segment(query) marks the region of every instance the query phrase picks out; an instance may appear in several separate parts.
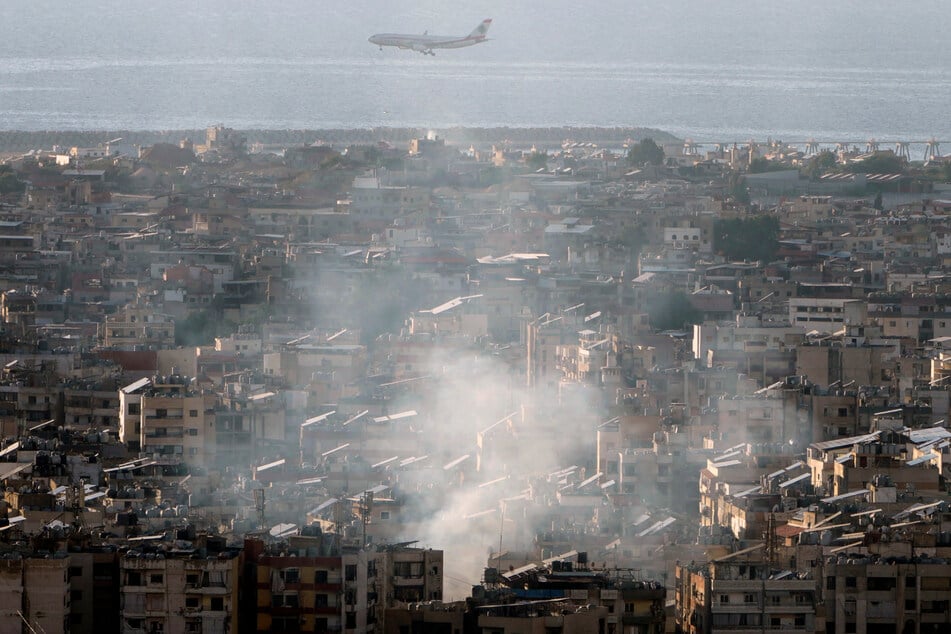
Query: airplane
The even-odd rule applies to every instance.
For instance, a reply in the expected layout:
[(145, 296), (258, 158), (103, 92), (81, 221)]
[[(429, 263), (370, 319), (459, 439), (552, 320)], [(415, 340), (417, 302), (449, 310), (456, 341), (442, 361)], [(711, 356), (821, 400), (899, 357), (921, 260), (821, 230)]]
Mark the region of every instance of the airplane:
[(412, 50), (425, 55), (435, 55), (433, 49), (442, 48), (459, 48), (473, 45), (488, 41), (485, 35), (492, 23), (492, 19), (485, 19), (467, 36), (448, 36), (428, 35), (428, 31), (421, 35), (384, 33), (374, 35), (369, 38), (369, 42), (379, 46), (381, 51), (384, 46), (393, 46), (402, 49)]

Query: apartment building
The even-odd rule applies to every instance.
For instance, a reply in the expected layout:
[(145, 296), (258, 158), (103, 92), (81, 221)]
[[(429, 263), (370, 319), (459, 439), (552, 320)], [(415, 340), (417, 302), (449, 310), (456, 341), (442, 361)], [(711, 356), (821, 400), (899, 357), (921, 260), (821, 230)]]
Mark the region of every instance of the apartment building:
[(260, 540), (246, 539), (245, 550), (249, 566), (247, 573), (252, 584), (245, 587), (257, 598), (246, 607), (256, 613), (256, 632), (288, 631), (315, 632), (364, 632), (383, 631), (384, 608), (392, 601), (442, 600), (443, 568), (443, 551), (411, 548), (401, 545), (371, 549), (342, 545), (340, 536), (322, 533), (316, 526), (301, 528), (300, 534), (288, 537), (287, 548), (282, 550), (268, 547)]
[(120, 409), (119, 416), (119, 439), (127, 448), (166, 464), (185, 464), (202, 467), (214, 464), (216, 451), (215, 407), (217, 400), (216, 395), (198, 388), (192, 379), (178, 375), (143, 378), (119, 390)]
[(72, 549), (69, 553), (68, 569), (70, 601), (69, 630), (71, 634), (76, 634), (84, 632), (99, 634), (119, 634), (120, 630), (119, 554), (116, 548), (111, 546), (84, 547), (80, 550)]
[(816, 581), (807, 574), (772, 567), (761, 554), (762, 546), (755, 546), (703, 564), (681, 564), (676, 567), (677, 630), (685, 634), (748, 634), (768, 632), (795, 632), (812, 633), (825, 631), (823, 619), (818, 614)]
[(238, 607), (241, 565), (241, 551), (223, 548), (223, 540), (209, 540), (205, 550), (163, 550), (148, 548), (127, 551), (119, 560), (121, 632), (125, 634), (150, 634), (158, 632), (172, 633), (233, 634), (238, 633), (239, 621), (235, 617)]
[(115, 314), (105, 317), (102, 328), (102, 339), (104, 347), (122, 350), (161, 349), (174, 345), (175, 337), (175, 322), (172, 316), (156, 312), (153, 307), (130, 305)]
[(0, 580), (3, 584), (3, 591), (0, 595), (0, 630), (3, 634), (19, 634), (25, 631), (40, 631), (53, 634), (70, 632), (70, 597), (68, 571), (69, 563), (65, 553), (42, 556), (27, 556), (10, 552), (0, 558)]
[(819, 297), (800, 297), (789, 298), (788, 305), (789, 323), (793, 326), (801, 327), (807, 332), (814, 330), (827, 333), (835, 333), (848, 324), (860, 324), (865, 321), (866, 305), (863, 300), (854, 299)]

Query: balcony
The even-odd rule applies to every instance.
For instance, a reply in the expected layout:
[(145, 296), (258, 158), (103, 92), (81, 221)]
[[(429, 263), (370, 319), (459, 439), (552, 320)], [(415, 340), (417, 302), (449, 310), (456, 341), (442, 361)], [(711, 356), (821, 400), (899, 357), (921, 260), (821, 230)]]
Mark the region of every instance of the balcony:
[(716, 594), (728, 592), (738, 592), (749, 591), (756, 592), (761, 590), (763, 582), (757, 579), (737, 580), (726, 580), (714, 579), (712, 584), (711, 593)]
[(391, 580), (394, 586), (404, 587), (409, 586), (421, 586), (425, 584), (425, 579), (421, 574), (420, 576), (410, 577), (393, 576)]
[(795, 604), (789, 603), (791, 604), (767, 604), (764, 611), (769, 614), (812, 614), (816, 611), (812, 604), (808, 603)]
[(757, 602), (742, 602), (720, 603), (715, 602), (712, 607), (712, 612), (727, 614), (733, 613), (748, 614), (752, 612), (759, 612), (761, 608), (760, 604)]
[(185, 590), (186, 594), (196, 594), (214, 596), (222, 596), (230, 594), (230, 590), (225, 585), (198, 585), (192, 584), (186, 586)]

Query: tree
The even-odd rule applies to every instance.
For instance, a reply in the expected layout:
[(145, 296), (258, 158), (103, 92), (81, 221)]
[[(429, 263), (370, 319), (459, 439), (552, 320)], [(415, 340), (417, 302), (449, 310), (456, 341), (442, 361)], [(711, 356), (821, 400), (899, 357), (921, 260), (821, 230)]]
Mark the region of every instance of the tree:
[(880, 174), (885, 173), (889, 174), (902, 173), (905, 167), (904, 160), (899, 156), (889, 153), (877, 153), (862, 160), (846, 165), (847, 172), (859, 174)]
[(737, 203), (747, 205), (750, 203), (750, 197), (745, 178), (738, 172), (732, 172), (728, 180), (728, 192), (730, 197)]
[(229, 321), (220, 319), (213, 309), (192, 313), (178, 321), (176, 325), (175, 336), (176, 344), (190, 346), (213, 345), (215, 337), (227, 336), (235, 332), (235, 324)]
[(535, 151), (530, 154), (526, 159), (526, 165), (533, 171), (537, 171), (540, 169), (547, 169), (549, 156), (546, 154), (548, 153)]
[(748, 171), (752, 174), (756, 174), (791, 169), (789, 165), (774, 161), (762, 157), (758, 157), (753, 159), (750, 163)]
[(835, 154), (828, 150), (824, 150), (809, 159), (803, 169), (803, 175), (814, 181), (824, 174), (835, 169), (837, 162), (837, 158)]
[(645, 244), (649, 242), (648, 238), (641, 226), (628, 226), (623, 229), (618, 237), (618, 243), (627, 250), (632, 259), (636, 259)]
[(762, 215), (748, 218), (734, 218), (717, 220), (714, 226), (714, 250), (730, 260), (754, 260), (771, 261), (775, 256), (778, 246), (779, 222), (775, 217)]
[(645, 138), (645, 139), (633, 145), (630, 149), (627, 156), (628, 163), (632, 165), (642, 165), (646, 164), (655, 165), (660, 165), (664, 162), (665, 154), (663, 149), (651, 138)]
[(0, 194), (15, 193), (20, 193), (25, 189), (25, 184), (18, 179), (16, 174), (10, 166), (4, 165), (0, 165)]
[(682, 290), (658, 294), (650, 303), (647, 310), (652, 328), (659, 331), (682, 329), (689, 325), (701, 323), (703, 314), (692, 305), (688, 296)]

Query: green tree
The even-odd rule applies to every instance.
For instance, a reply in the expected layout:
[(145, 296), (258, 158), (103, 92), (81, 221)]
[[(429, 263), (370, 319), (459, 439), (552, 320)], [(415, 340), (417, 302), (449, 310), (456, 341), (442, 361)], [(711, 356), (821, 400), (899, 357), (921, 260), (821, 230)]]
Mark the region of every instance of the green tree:
[(176, 344), (181, 345), (193, 346), (210, 345), (214, 343), (214, 338), (224, 334), (224, 324), (216, 318), (212, 311), (202, 311), (190, 314), (176, 323), (175, 336)]
[(19, 180), (16, 174), (10, 166), (6, 165), (0, 165), (0, 194), (15, 193), (20, 193), (25, 189), (25, 184)]
[(899, 156), (889, 153), (877, 153), (862, 160), (847, 165), (846, 170), (851, 173), (862, 174), (903, 173), (905, 165), (904, 160)]
[(701, 323), (703, 315), (690, 301), (689, 297), (682, 290), (658, 294), (650, 303), (647, 311), (652, 328), (658, 331), (682, 329), (690, 325)]
[(774, 217), (761, 215), (748, 218), (732, 218), (716, 220), (714, 227), (714, 250), (730, 260), (754, 260), (770, 261), (774, 258), (778, 247), (779, 221)]
[(526, 159), (526, 164), (532, 171), (536, 171), (540, 169), (547, 169), (549, 156), (544, 152), (534, 151)]
[(744, 205), (750, 204), (750, 197), (745, 178), (739, 172), (734, 172), (730, 174), (727, 187), (729, 196), (737, 203)]
[(754, 174), (791, 169), (789, 165), (780, 162), (772, 161), (762, 157), (757, 157), (752, 160), (748, 168), (749, 173)]
[(628, 153), (627, 158), (628, 163), (632, 165), (642, 165), (646, 164), (655, 165), (659, 165), (664, 162), (665, 154), (663, 149), (651, 138), (646, 138), (631, 147)]
[(835, 169), (838, 162), (836, 155), (832, 152), (828, 150), (824, 150), (810, 158), (806, 163), (803, 169), (803, 175), (813, 181), (818, 180), (820, 176)]
[(636, 258), (639, 254), (644, 246), (649, 241), (642, 227), (638, 226), (629, 226), (624, 228), (618, 237), (618, 241), (620, 245), (627, 250), (632, 258)]

